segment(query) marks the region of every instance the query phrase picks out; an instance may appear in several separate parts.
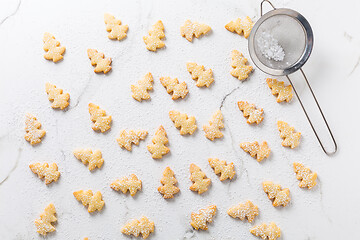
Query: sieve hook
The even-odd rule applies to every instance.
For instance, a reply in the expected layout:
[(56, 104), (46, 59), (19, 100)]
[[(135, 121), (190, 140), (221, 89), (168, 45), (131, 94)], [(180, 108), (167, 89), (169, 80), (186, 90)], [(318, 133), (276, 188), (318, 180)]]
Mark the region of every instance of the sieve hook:
[(269, 3), (274, 10), (276, 9), (272, 3), (268, 0), (263, 0), (261, 3), (260, 12), (260, 16), (264, 15), (263, 14), (263, 6), (264, 2), (265, 2)]
[[(290, 83), (298, 99), (303, 110), (312, 129), (322, 149), (327, 155), (331, 155), (335, 153), (337, 150), (337, 144), (334, 137), (332, 132), (325, 117), (321, 108), (314, 93), (302, 68), (300, 68), (300, 70), (313, 97), (315, 101), (319, 111), (320, 112), (324, 122), (325, 122), (326, 126), (334, 144), (334, 151), (330, 152), (327, 151), (324, 147), (322, 142), (319, 137), (315, 128), (312, 123), (311, 119), (310, 119), (306, 110), (294, 86), (289, 76), (287, 74), (286, 76)], [(268, 0), (263, 0), (266, 1)]]

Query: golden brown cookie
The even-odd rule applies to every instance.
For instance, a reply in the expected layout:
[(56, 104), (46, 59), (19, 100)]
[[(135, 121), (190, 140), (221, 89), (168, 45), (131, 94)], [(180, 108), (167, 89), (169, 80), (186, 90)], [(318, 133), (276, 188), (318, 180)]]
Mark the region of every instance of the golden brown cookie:
[(249, 74), (252, 72), (253, 68), (254, 67), (246, 65), (247, 61), (247, 60), (243, 55), (243, 54), (236, 50), (233, 50), (231, 54), (231, 67), (233, 68), (230, 73), (231, 73), (231, 75), (239, 79), (239, 80), (243, 80), (247, 79)]
[(142, 187), (142, 183), (141, 180), (139, 180), (135, 174), (131, 174), (129, 178), (128, 177), (124, 177), (120, 179), (115, 180), (110, 186), (113, 189), (117, 191), (121, 191), (125, 194), (129, 191), (131, 196), (133, 196), (138, 192), (136, 191), (140, 191)]
[(51, 224), (57, 221), (57, 218), (55, 217), (56, 211), (55, 207), (51, 202), (45, 209), (43, 213), (41, 213), (40, 218), (35, 220), (35, 225), (38, 233), (44, 236), (48, 235), (46, 234), (54, 231), (57, 229)]
[(223, 117), (223, 116), (220, 110), (217, 110), (213, 115), (211, 119), (207, 125), (203, 125), (203, 129), (207, 138), (212, 141), (216, 138), (221, 138), (223, 137), (223, 133), (220, 130), (224, 128)]
[(196, 80), (196, 86), (198, 87), (202, 87), (204, 86), (209, 87), (212, 83), (214, 81), (212, 69), (209, 69), (205, 70), (205, 68), (203, 65), (199, 65), (193, 62), (189, 62), (186, 64), (188, 72), (191, 74), (193, 80)]
[(260, 237), (264, 240), (268, 239), (269, 240), (275, 240), (281, 236), (281, 231), (279, 227), (273, 222), (272, 222), (268, 225), (264, 223), (260, 225), (258, 225), (250, 229), (250, 232), (254, 235)]
[(190, 167), (190, 175), (191, 173), (190, 179), (193, 183), (190, 187), (189, 189), (193, 191), (197, 191), (199, 195), (207, 191), (208, 190), (208, 186), (211, 184), (211, 180), (208, 178), (207, 178), (205, 173), (201, 171), (201, 170), (197, 165), (193, 164), (191, 164)]
[(104, 53), (99, 52), (95, 49), (87, 49), (87, 53), (89, 58), (91, 61), (92, 66), (97, 66), (93, 69), (95, 73), (99, 73), (103, 72), (105, 74), (109, 72), (112, 68), (111, 66), (112, 60), (111, 58), (105, 58), (105, 57)]
[(243, 221), (246, 217), (249, 223), (251, 223), (259, 213), (258, 207), (248, 200), (244, 203), (245, 204), (241, 203), (228, 209), (227, 214), (228, 212), (228, 215), (234, 218), (238, 218)]
[(227, 164), (226, 161), (222, 161), (216, 158), (209, 158), (208, 161), (210, 165), (214, 170), (215, 174), (220, 174), (220, 181), (225, 181), (223, 180), (230, 179), (230, 180), (234, 177), (235, 173), (234, 164), (232, 163)]
[(46, 32), (44, 35), (43, 40), (44, 44), (43, 48), (46, 52), (44, 56), (44, 58), (48, 60), (53, 60), (51, 61), (56, 62), (62, 59), (63, 59), (63, 55), (66, 49), (64, 46), (60, 46), (60, 42), (56, 40), (54, 36), (51, 34)]
[(172, 121), (173, 121), (176, 128), (180, 128), (180, 133), (181, 135), (190, 134), (190, 135), (194, 133), (197, 128), (196, 123), (195, 117), (193, 116), (188, 117), (188, 115), (184, 113), (179, 113), (181, 112), (177, 111), (174, 110), (169, 112), (169, 116)]
[(192, 212), (191, 215), (191, 226), (196, 230), (202, 229), (203, 230), (207, 230), (208, 228), (207, 223), (211, 223), (212, 222), (217, 210), (216, 206), (215, 205), (211, 205), (207, 207), (199, 210), (198, 213)]
[(189, 91), (188, 92), (187, 86), (185, 82), (179, 83), (178, 79), (176, 78), (165, 77), (161, 77), (160, 80), (161, 84), (166, 88), (167, 92), (167, 93), (172, 94), (172, 99), (175, 100), (181, 97), (181, 98), (185, 98)]
[(173, 198), (175, 193), (176, 195), (180, 190), (179, 188), (175, 186), (177, 184), (177, 180), (174, 175), (174, 173), (171, 169), (170, 167), (166, 167), (163, 173), (163, 177), (160, 181), (163, 186), (158, 187), (158, 191), (162, 194), (165, 199)]
[(167, 154), (170, 150), (166, 145), (167, 143), (168, 145), (168, 141), (165, 129), (164, 128), (161, 124), (160, 126), (155, 133), (155, 135), (152, 139), (152, 144), (148, 145), (147, 147), (148, 151), (152, 154), (152, 158), (157, 159), (161, 159), (163, 155)]
[(256, 158), (258, 162), (260, 162), (265, 158), (269, 157), (271, 150), (268, 146), (267, 142), (265, 141), (264, 141), (260, 144), (256, 141), (254, 142), (245, 142), (240, 144), (240, 146), (244, 151), (249, 153), (251, 156), (252, 157)]
[(102, 199), (102, 195), (100, 191), (99, 191), (94, 194), (93, 193), (91, 190), (83, 191), (85, 190), (80, 190), (73, 193), (74, 197), (79, 201), (85, 206), (88, 206), (88, 210), (89, 214), (91, 212), (97, 211), (95, 210), (101, 211), (105, 203)]
[(60, 176), (60, 172), (58, 171), (58, 167), (56, 163), (49, 164), (45, 162), (46, 163), (34, 163), (29, 165), (29, 167), (33, 173), (37, 174), (40, 179), (45, 179), (45, 184), (49, 184), (58, 180)]
[(277, 184), (272, 183), (274, 182), (269, 181), (265, 181), (262, 185), (263, 185), (263, 189), (265, 193), (267, 193), (269, 199), (272, 200), (273, 200), (273, 206), (276, 207), (281, 206), (279, 205), (286, 206), (290, 201), (290, 192), (288, 188), (282, 189), (281, 185)]
[(128, 222), (128, 223), (121, 228), (121, 232), (124, 234), (128, 235), (132, 235), (136, 237), (137, 237), (141, 234), (144, 240), (145, 239), (154, 231), (154, 222), (150, 221), (147, 217), (144, 216), (139, 219), (141, 220), (135, 220), (137, 219)]
[(206, 34), (207, 33), (211, 30), (211, 27), (205, 24), (203, 24), (196, 22), (191, 22), (190, 20), (186, 20), (183, 26), (181, 26), (180, 30), (181, 36), (185, 37), (191, 43), (194, 35), (197, 39), (198, 38), (202, 35)]
[(277, 123), (278, 129), (280, 133), (280, 137), (283, 138), (282, 145), (283, 146), (292, 148), (292, 149), (298, 146), (300, 142), (301, 134), (300, 132), (295, 132), (294, 127), (289, 127), (291, 126), (287, 123), (283, 121), (278, 121)]
[(128, 25), (121, 25), (121, 21), (120, 20), (115, 18), (113, 15), (106, 13), (104, 15), (104, 21), (106, 25), (106, 31), (109, 32), (108, 37), (110, 39), (115, 39), (120, 40), (124, 39), (127, 35), (128, 27)]
[(231, 21), (227, 24), (225, 26), (226, 29), (231, 32), (235, 32), (239, 35), (241, 35), (243, 32), (244, 37), (247, 38), (249, 37), (251, 31), (254, 24), (251, 19), (251, 18), (247, 16), (247, 17), (243, 19), (239, 18), (238, 17), (235, 21)]
[(293, 165), (294, 171), (296, 174), (297, 179), (300, 180), (299, 185), (299, 187), (303, 188), (308, 187), (306, 188), (310, 189), (316, 185), (317, 174), (316, 172), (312, 173), (310, 169), (306, 167), (302, 164), (297, 162), (294, 162)]
[(29, 113), (27, 113), (25, 117), (25, 132), (26, 130), (25, 139), (26, 141), (30, 142), (31, 145), (34, 145), (40, 143), (42, 138), (45, 136), (46, 132), (45, 130), (39, 129), (41, 128), (41, 124), (37, 119), (36, 117)]
[(162, 40), (165, 36), (164, 30), (164, 26), (161, 20), (160, 20), (156, 22), (149, 31), (149, 36), (144, 36), (143, 39), (147, 49), (151, 51), (157, 51), (157, 49), (162, 48), (166, 45), (165, 44)]

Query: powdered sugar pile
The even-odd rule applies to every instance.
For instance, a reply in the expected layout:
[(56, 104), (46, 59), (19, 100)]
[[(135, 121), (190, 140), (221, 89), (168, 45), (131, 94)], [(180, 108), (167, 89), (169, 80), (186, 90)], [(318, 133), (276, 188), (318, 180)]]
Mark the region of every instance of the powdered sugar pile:
[(285, 56), (285, 53), (283, 49), (279, 44), (277, 40), (268, 32), (262, 32), (260, 37), (258, 37), (257, 42), (258, 47), (260, 50), (263, 56), (264, 56), (268, 59), (276, 61), (283, 61)]

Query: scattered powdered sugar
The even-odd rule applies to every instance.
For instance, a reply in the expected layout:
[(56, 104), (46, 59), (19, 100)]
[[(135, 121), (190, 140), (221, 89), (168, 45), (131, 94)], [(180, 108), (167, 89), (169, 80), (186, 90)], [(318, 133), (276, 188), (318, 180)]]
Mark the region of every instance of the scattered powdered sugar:
[(285, 53), (283, 49), (279, 44), (277, 40), (273, 37), (273, 35), (268, 32), (265, 31), (261, 33), (260, 37), (257, 38), (257, 44), (263, 56), (267, 58), (268, 59), (276, 61), (283, 61), (285, 56)]

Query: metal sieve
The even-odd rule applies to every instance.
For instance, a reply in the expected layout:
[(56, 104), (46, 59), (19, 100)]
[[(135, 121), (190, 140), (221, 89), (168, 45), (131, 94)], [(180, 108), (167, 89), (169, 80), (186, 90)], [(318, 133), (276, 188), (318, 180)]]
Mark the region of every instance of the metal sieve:
[[(292, 86), (297, 97), (310, 125), (321, 147), (326, 154), (331, 155), (337, 151), (337, 144), (330, 128), (318, 102), (304, 72), (301, 67), (306, 63), (311, 53), (313, 46), (313, 33), (309, 22), (299, 13), (293, 10), (284, 8), (276, 9), (272, 3), (268, 0), (263, 0), (260, 5), (261, 17), (254, 25), (251, 31), (249, 38), (248, 45), (250, 56), (255, 65), (262, 71), (268, 74), (276, 76), (286, 76)], [(323, 144), (291, 80), (288, 75), (297, 71), (300, 70), (321, 114), (323, 120), (332, 139), (334, 145), (334, 149), (331, 153), (325, 149)], [(261, 38), (265, 34), (267, 34), (276, 40), (276, 44), (282, 48), (284, 54), (282, 60), (274, 60), (274, 58), (270, 58), (262, 51)], [(263, 14), (263, 5), (265, 2), (269, 3), (273, 9), (265, 14)]]

